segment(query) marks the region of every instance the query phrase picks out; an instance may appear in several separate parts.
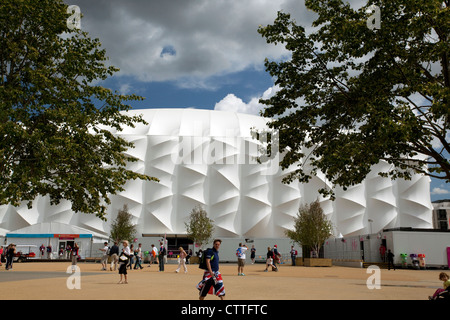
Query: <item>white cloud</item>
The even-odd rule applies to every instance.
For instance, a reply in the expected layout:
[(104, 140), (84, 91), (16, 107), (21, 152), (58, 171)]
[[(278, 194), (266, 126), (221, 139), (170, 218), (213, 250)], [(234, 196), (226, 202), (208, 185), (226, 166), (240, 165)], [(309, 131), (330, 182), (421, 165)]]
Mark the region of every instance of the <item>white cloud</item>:
[(259, 115), (261, 110), (266, 106), (259, 102), (260, 98), (267, 99), (274, 95), (279, 89), (278, 85), (269, 88), (265, 91), (261, 97), (255, 97), (251, 99), (247, 104), (241, 99), (230, 93), (215, 105), (214, 110), (228, 111), (232, 111), (240, 113), (244, 113), (248, 114)]
[(132, 89), (131, 85), (127, 83), (120, 85), (119, 91), (120, 93), (125, 95), (131, 93), (131, 89)]
[(450, 191), (446, 189), (438, 188), (440, 187), (436, 187), (432, 189), (431, 194), (435, 195), (439, 195), (450, 194)]
[[(305, 9), (303, 1), (293, 0), (249, 0), (245, 1), (225, 0), (173, 0), (169, 1), (143, 0), (120, 1), (116, 0), (67, 0), (72, 4), (78, 5), (83, 16), (82, 29), (88, 32), (91, 37), (98, 37), (110, 58), (110, 62), (121, 69), (120, 74), (135, 77), (142, 81), (179, 81), (185, 84), (192, 78), (194, 83), (205, 83), (208, 77), (234, 73), (263, 64), (265, 58), (279, 58), (286, 53), (283, 46), (268, 45), (261, 35), (257, 33), (258, 26), (272, 24), (279, 10), (292, 13), (292, 17), (307, 27), (312, 22), (311, 12)], [(164, 54), (167, 48), (171, 48), (172, 55)]]

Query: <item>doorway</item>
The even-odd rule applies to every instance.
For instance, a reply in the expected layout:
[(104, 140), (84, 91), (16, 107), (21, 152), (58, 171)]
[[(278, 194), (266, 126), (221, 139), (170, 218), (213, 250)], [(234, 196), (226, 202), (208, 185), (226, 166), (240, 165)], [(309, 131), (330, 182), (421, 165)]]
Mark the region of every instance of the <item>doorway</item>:
[(69, 240), (61, 241), (60, 239), (58, 246), (58, 257), (61, 259), (65, 259), (63, 258), (70, 259), (70, 251), (66, 250), (67, 247), (73, 248), (75, 241), (73, 240)]
[(168, 257), (176, 257), (179, 253), (178, 247), (182, 247), (187, 252), (190, 245), (194, 244), (192, 240), (186, 237), (180, 237), (174, 236), (176, 237), (167, 237), (167, 243)]

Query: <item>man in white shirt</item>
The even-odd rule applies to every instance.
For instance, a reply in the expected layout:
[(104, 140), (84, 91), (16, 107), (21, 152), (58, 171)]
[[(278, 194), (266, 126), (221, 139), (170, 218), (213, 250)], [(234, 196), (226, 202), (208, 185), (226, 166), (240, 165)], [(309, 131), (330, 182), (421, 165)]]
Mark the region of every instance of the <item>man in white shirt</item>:
[(245, 253), (248, 248), (246, 244), (242, 245), (242, 243), (239, 243), (239, 246), (237, 250), (236, 249), (236, 254), (238, 258), (238, 276), (245, 276), (244, 272), (245, 261), (246, 257)]
[(108, 244), (107, 242), (104, 242), (104, 247), (99, 249), (100, 251), (101, 249), (103, 256), (102, 254), (101, 262), (102, 266), (102, 270), (107, 270), (108, 254), (109, 249)]

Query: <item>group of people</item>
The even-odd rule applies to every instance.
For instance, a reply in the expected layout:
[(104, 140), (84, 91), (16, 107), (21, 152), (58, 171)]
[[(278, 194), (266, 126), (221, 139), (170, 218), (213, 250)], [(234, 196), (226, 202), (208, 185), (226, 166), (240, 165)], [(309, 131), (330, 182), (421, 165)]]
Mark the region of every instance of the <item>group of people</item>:
[[(101, 262), (102, 270), (108, 270), (108, 263), (110, 263), (109, 270), (114, 271), (118, 270), (120, 277), (119, 284), (127, 284), (128, 280), (127, 275), (129, 270), (143, 269), (143, 261), (144, 253), (142, 250), (142, 245), (140, 242), (136, 248), (134, 248), (134, 244), (130, 244), (126, 239), (122, 241), (123, 248), (120, 251), (119, 247), (119, 243), (115, 242), (111, 247), (108, 246), (108, 242), (104, 242), (103, 247), (99, 249), (102, 253)], [(159, 251), (154, 244), (151, 245), (152, 249), (149, 251), (150, 259), (149, 267), (153, 264), (158, 263), (160, 273), (164, 270), (165, 259), (167, 255), (167, 250), (162, 241), (161, 240)], [(187, 272), (186, 266), (184, 265), (185, 272)]]
[[(125, 267), (127, 269), (143, 269), (144, 253), (140, 242), (135, 249), (134, 244), (130, 245), (128, 241), (122, 241), (123, 248), (120, 251), (118, 242), (116, 242), (110, 247), (105, 241), (103, 247), (99, 249), (102, 253), (101, 262), (103, 271), (108, 269), (108, 263), (110, 263), (109, 271), (116, 271), (121, 263), (124, 259), (121, 260), (120, 257), (126, 254), (127, 258), (127, 263)], [(166, 254), (166, 248), (161, 244), (159, 251), (154, 244), (151, 245), (151, 249), (148, 253), (150, 256), (150, 260), (149, 267), (155, 263), (159, 264), (162, 272), (164, 269), (164, 257)]]
[(264, 272), (268, 272), (268, 268), (270, 267), (272, 268), (272, 272), (273, 271), (279, 272), (278, 271), (277, 263), (278, 265), (280, 263), (281, 255), (278, 251), (277, 245), (274, 245), (273, 249), (270, 247), (267, 248), (266, 261), (266, 267), (264, 271)]
[[(281, 259), (281, 255), (278, 251), (277, 245), (274, 245), (273, 248), (269, 247), (267, 248), (266, 259), (266, 267), (264, 272), (267, 272), (269, 267), (271, 267), (273, 271), (278, 271), (277, 264), (280, 264)], [(244, 272), (244, 268), (246, 260), (246, 251), (249, 249), (247, 245), (240, 243), (236, 251), (237, 260), (238, 266), (238, 276), (245, 276)], [(295, 260), (297, 256), (297, 251), (292, 245), (291, 250), (292, 265), (295, 266)], [(251, 255), (250, 257), (253, 265), (255, 263), (256, 253), (256, 249), (253, 244), (251, 250), (250, 248)]]
[[(103, 254), (101, 260), (102, 270), (107, 270), (109, 261), (110, 258), (110, 268), (109, 266), (110, 271), (117, 270), (120, 261), (119, 257), (120, 257), (118, 242), (115, 242), (113, 246), (109, 247), (108, 242), (104, 242), (104, 246), (99, 249)], [(143, 259), (142, 245), (140, 242), (135, 250), (133, 243), (128, 248), (130, 252), (129, 257), (127, 260), (127, 264), (124, 268), (132, 270), (133, 269), (143, 269), (142, 263)]]
[(47, 259), (51, 259), (52, 249), (52, 247), (50, 243), (48, 246), (46, 246), (43, 244), (42, 244), (39, 249), (40, 254), (40, 258), (43, 259), (46, 257)]
[[(67, 244), (65, 248), (61, 247), (60, 249), (59, 247), (58, 255), (59, 259), (68, 259), (73, 260), (75, 256), (76, 259), (80, 259), (79, 252), (79, 247), (77, 243), (74, 243), (72, 247), (70, 244)], [(46, 246), (43, 244), (39, 247), (40, 258), (43, 259), (47, 258), (48, 259), (52, 259), (53, 248), (52, 248), (51, 244), (50, 244)]]

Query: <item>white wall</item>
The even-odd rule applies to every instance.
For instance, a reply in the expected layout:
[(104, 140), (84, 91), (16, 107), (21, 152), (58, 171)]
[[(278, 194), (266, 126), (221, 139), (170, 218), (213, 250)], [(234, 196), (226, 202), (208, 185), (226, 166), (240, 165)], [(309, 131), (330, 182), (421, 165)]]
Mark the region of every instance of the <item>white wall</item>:
[(446, 247), (450, 247), (450, 232), (422, 231), (387, 231), (376, 234), (339, 238), (331, 238), (326, 241), (324, 247), (324, 253), (326, 258), (337, 259), (348, 259), (357, 260), (362, 259), (360, 241), (364, 241), (364, 262), (381, 262), (381, 257), (379, 252), (379, 248), (383, 239), (386, 239), (386, 252), (390, 249), (394, 254), (394, 263), (397, 265), (402, 265), (401, 254), (404, 253), (408, 255), (407, 264), (411, 266), (410, 254), (425, 254), (425, 263), (430, 267), (448, 267)]
[(446, 247), (450, 247), (450, 233), (446, 232), (422, 232), (392, 231), (393, 247), (393, 252), (395, 255), (395, 262), (401, 264), (400, 254), (405, 252), (408, 256), (411, 254), (425, 254), (425, 260), (427, 265), (434, 266), (448, 266)]

